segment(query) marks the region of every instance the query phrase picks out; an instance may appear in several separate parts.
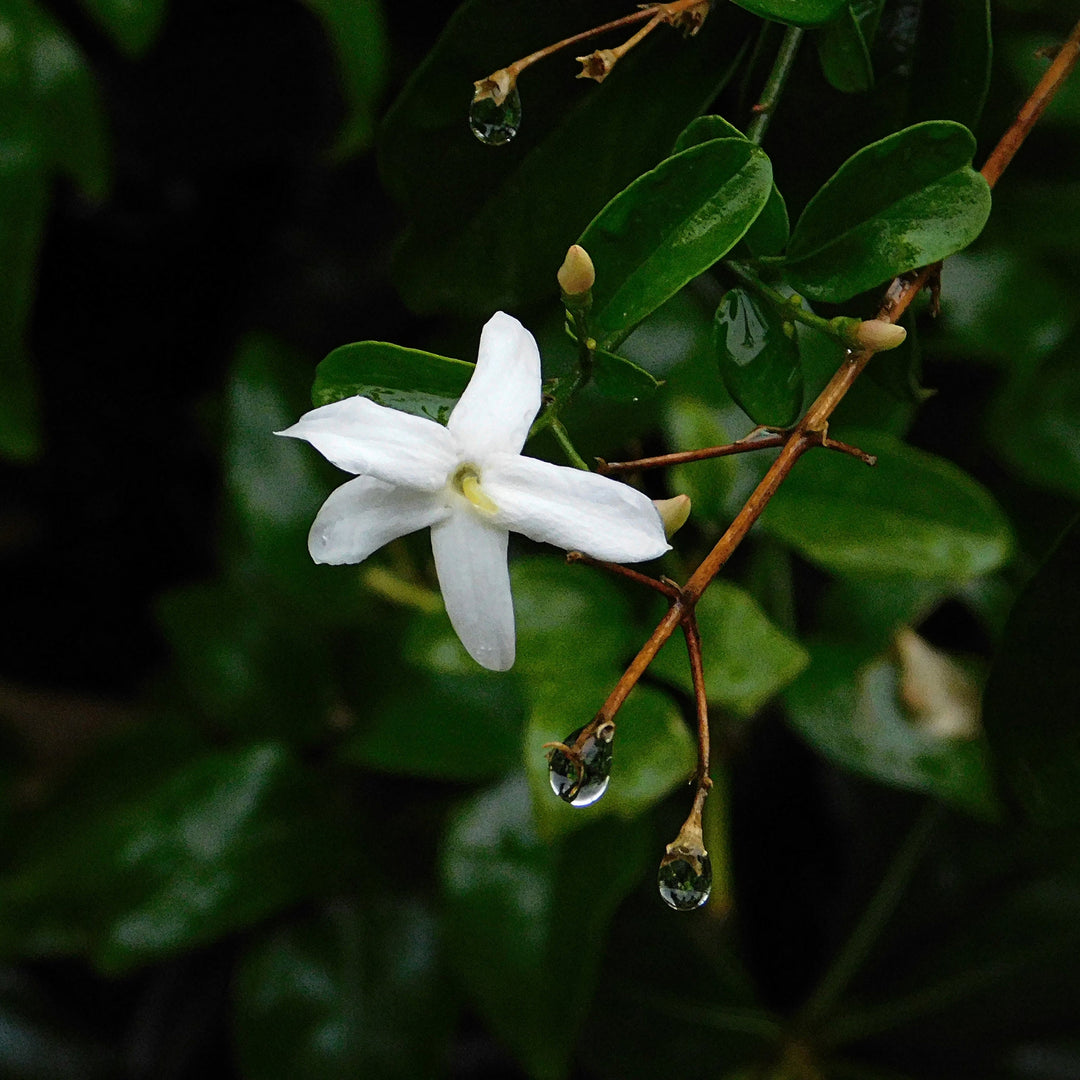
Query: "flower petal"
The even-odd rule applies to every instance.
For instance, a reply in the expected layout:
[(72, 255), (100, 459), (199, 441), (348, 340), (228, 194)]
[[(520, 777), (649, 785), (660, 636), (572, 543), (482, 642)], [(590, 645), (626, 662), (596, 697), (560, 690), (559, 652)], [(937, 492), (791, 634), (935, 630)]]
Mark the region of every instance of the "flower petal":
[(436, 494), (393, 486), (368, 476), (362, 476), (347, 482), (334, 490), (324, 503), (310, 529), (308, 543), (310, 553), (316, 563), (336, 565), (361, 562), (381, 546), (399, 537), (437, 523), (449, 515), (450, 507)]
[(515, 654), (515, 624), (507, 561), (508, 532), (485, 521), (469, 507), (456, 507), (447, 519), (431, 527), (431, 542), (441, 589), (451, 623), (467, 651), (483, 667), (498, 671), (507, 670), (513, 665)]
[(335, 465), (349, 472), (373, 476), (385, 482), (430, 491), (442, 488), (457, 462), (453, 438), (445, 428), (433, 421), (379, 405), (366, 398), (356, 396), (328, 404), (304, 414), (295, 425), (276, 434), (306, 440)]
[(457, 439), (465, 460), (479, 463), (491, 452), (519, 453), (541, 403), (541, 371), (539, 351), (532, 335), (512, 316), (499, 311), (484, 326), (481, 336), (477, 364), (469, 383), (451, 414), (447, 426)]
[(501, 454), (488, 458), (479, 480), (485, 493), (499, 508), (493, 520), (509, 529), (568, 550), (579, 550), (601, 560), (617, 562), (636, 562), (656, 558), (669, 549), (660, 517), (651, 500), (636, 489), (597, 474), (520, 456)]

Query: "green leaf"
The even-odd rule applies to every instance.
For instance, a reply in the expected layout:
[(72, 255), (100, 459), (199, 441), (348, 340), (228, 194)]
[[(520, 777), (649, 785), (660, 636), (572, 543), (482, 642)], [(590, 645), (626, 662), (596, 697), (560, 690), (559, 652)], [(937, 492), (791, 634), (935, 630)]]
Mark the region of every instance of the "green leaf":
[[(718, 524), (726, 519), (728, 503), (736, 484), (739, 465), (736, 458), (728, 455), (672, 468), (669, 479), (669, 490), (673, 493), (686, 493), (692, 503), (691, 521)], [(725, 445), (732, 441), (716, 410), (690, 398), (678, 398), (672, 402), (666, 413), (664, 425), (669, 446), (674, 449), (685, 450)]]
[(554, 275), (569, 245), (608, 200), (663, 156), (674, 134), (711, 101), (733, 71), (750, 29), (745, 14), (730, 6), (717, 8), (692, 40), (657, 32), (626, 56), (602, 86), (573, 82), (558, 59), (531, 67), (521, 78), (523, 121), (517, 138), (502, 147), (483, 146), (469, 133), (467, 115), (473, 82), (548, 43), (611, 18), (610, 4), (602, 0), (558, 0), (538, 5), (529, 0), (472, 0), (458, 8), (435, 47), (387, 114), (379, 142), (380, 169), (389, 190), (411, 222), (395, 257), (395, 277), (408, 304), (418, 310), (484, 315), (555, 295)]
[[(951, 119), (974, 129), (979, 121), (990, 85), (992, 51), (990, 0), (951, 0), (946, 4), (924, 3), (919, 10), (919, 28), (911, 68), (908, 114), (912, 119)], [(1022, 84), (1033, 86), (1042, 72), (1037, 68), (1034, 77)]]
[[(472, 671), (464, 673), (444, 672), (436, 673), (403, 671), (391, 684), (388, 692), (367, 707), (363, 729), (347, 741), (340, 751), (344, 760), (388, 772), (466, 782), (498, 779), (517, 766), (526, 711), (519, 679), (478, 671), (474, 663)], [(445, 635), (445, 616), (440, 618), (440, 628)]]
[[(809, 658), (804, 649), (774, 626), (753, 597), (741, 588), (723, 580), (714, 580), (695, 608), (702, 640), (703, 664), (707, 699), (742, 718), (753, 715), (807, 666)], [(671, 682), (692, 695), (693, 690), (685, 641), (681, 633), (676, 633), (662, 648), (650, 667), (650, 673)]]
[[(782, 252), (789, 239), (790, 225), (785, 202), (774, 181), (771, 187), (768, 200), (758, 216), (748, 230), (742, 241), (753, 256), (777, 255)], [(718, 139), (729, 138), (745, 139), (745, 135), (720, 115), (706, 115), (695, 119), (679, 134), (672, 152), (676, 154), (693, 146)]]
[(615, 346), (645, 317), (730, 250), (743, 235), (764, 207), (771, 188), (771, 166), (764, 152), (742, 139), (718, 139), (683, 150), (642, 176), (612, 200), (587, 227), (578, 242), (590, 253), (597, 271), (589, 329), (603, 347)]
[(990, 190), (985, 180), (971, 166), (976, 141), (967, 129), (948, 120), (915, 125), (863, 148), (846, 161), (808, 204), (796, 225), (782, 268), (795, 288), (813, 300), (840, 302), (905, 272), (942, 259), (966, 247), (979, 235), (990, 211)]
[(1073, 522), (1015, 603), (985, 689), (983, 720), (994, 756), (997, 773), (1006, 792), (1033, 822), (1045, 827), (1076, 826), (1080, 821), (1080, 686), (1076, 676), (1076, 646), (1080, 633), (1080, 523)]
[(840, 15), (845, 5), (845, 0), (734, 0), (739, 6), (763, 18), (793, 26), (812, 27), (821, 26), (834, 20)]
[(362, 905), (340, 903), (288, 924), (250, 944), (240, 961), (234, 985), (234, 1034), (241, 1069), (247, 1080), (348, 1080), (365, 1075), (392, 1079), (437, 1075), (445, 1058), (454, 1011), (453, 996), (441, 980), (439, 929), (432, 915), (421, 902), (395, 888), (385, 899), (369, 899)]
[(990, 494), (966, 473), (947, 461), (905, 445), (890, 435), (853, 430), (839, 437), (878, 457), (873, 469), (846, 454), (818, 449), (798, 464), (770, 502), (762, 518), (762, 526), (797, 549), (810, 560), (836, 573), (909, 574), (915, 577), (962, 580), (984, 574), (1005, 563), (1012, 553), (1012, 536), (1008, 522)]
[(824, 29), (817, 39), (818, 54), (823, 72), (831, 85), (842, 93), (861, 93), (870, 89), (874, 82), (874, 73), (867, 41), (861, 23), (854, 10), (852, 3), (848, 3), (839, 18)]
[(448, 951), (457, 974), (489, 1027), (510, 1049), (531, 1077), (552, 1078), (566, 1076), (596, 985), (607, 928), (616, 906), (653, 859), (646, 825), (601, 820), (556, 842), (541, 837), (532, 821), (528, 792), (523, 778), (515, 777), (465, 803), (451, 821), (443, 851), (441, 871), (447, 914)]
[(237, 560), (241, 571), (253, 560), (296, 605), (320, 620), (347, 617), (361, 595), (356, 572), (314, 565), (307, 550), (307, 535), (318, 509), (333, 487), (346, 478), (337, 469), (329, 468), (308, 446), (296, 440), (276, 437), (273, 433), (293, 425), (304, 410), (308, 396), (309, 362), (265, 335), (250, 335), (241, 342), (228, 390), (224, 456), (226, 487), (239, 539)]
[(161, 28), (167, 8), (167, 0), (82, 0), (83, 5), (123, 51), (131, 57), (141, 56), (155, 41)]
[(592, 378), (599, 392), (612, 400), (627, 403), (634, 403), (651, 398), (664, 382), (628, 359), (598, 348), (594, 353)]
[(334, 50), (339, 79), (349, 112), (334, 151), (337, 158), (344, 158), (368, 148), (374, 137), (379, 101), (386, 88), (389, 73), (390, 45), (385, 17), (381, 0), (304, 0), (305, 4), (321, 19)]
[(811, 746), (839, 766), (901, 788), (927, 792), (982, 817), (994, 816), (995, 806), (986, 747), (981, 740), (942, 736), (908, 716), (900, 699), (897, 667), (885, 658), (868, 659), (848, 646), (820, 644), (811, 646), (811, 663), (802, 676), (784, 692), (784, 701), (793, 726)]
[(735, 401), (756, 424), (786, 428), (801, 412), (803, 398), (803, 378), (794, 326), (786, 322), (772, 305), (740, 287), (726, 293), (717, 308), (714, 324), (715, 349), (720, 373), (725, 385)]
[(312, 402), (318, 406), (356, 395), (367, 397), (379, 404), (444, 423), (471, 376), (475, 364), (384, 342), (364, 341), (339, 347), (331, 352), (318, 366), (312, 392)]
[(328, 887), (340, 870), (342, 839), (328, 814), (316, 781), (280, 745), (265, 742), (239, 750), (214, 752), (192, 759), (151, 785), (132, 776), (129, 790), (69, 811), (51, 832), (29, 838), (13, 872), (0, 883), (0, 900), (6, 915), (0, 932), (4, 949), (30, 955), (87, 954), (103, 972), (119, 972), (212, 941)]

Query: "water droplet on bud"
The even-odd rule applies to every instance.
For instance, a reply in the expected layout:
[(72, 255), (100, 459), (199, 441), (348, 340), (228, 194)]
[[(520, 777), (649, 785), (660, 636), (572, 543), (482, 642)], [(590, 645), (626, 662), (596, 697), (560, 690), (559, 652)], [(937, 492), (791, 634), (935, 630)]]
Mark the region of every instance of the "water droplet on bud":
[(493, 97), (488, 97), (472, 102), (469, 111), (469, 123), (471, 131), (478, 140), (486, 145), (495, 146), (506, 144), (516, 135), (520, 127), (522, 110), (519, 90), (514, 86), (501, 104), (496, 104)]
[(706, 903), (710, 894), (712, 883), (711, 861), (707, 853), (693, 854), (684, 852), (666, 855), (661, 862), (658, 874), (658, 886), (661, 897), (673, 910), (686, 911), (697, 909)]
[[(552, 789), (560, 798), (576, 807), (589, 806), (599, 800), (608, 787), (612, 762), (612, 742), (616, 726), (609, 722), (601, 725), (583, 744), (573, 756), (557, 746), (549, 754), (549, 778)], [(579, 728), (566, 737), (563, 746), (572, 749), (583, 728)]]

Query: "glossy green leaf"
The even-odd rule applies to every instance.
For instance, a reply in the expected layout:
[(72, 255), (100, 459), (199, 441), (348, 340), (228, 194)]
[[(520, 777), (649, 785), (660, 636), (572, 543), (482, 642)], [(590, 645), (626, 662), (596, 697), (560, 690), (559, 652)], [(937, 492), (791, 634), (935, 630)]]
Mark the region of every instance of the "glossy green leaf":
[(715, 351), (720, 374), (732, 398), (756, 424), (784, 428), (794, 421), (801, 411), (803, 400), (803, 379), (794, 325), (786, 322), (772, 305), (744, 289), (736, 288), (725, 294), (717, 308), (714, 324)]
[[(564, 61), (536, 64), (520, 81), (523, 116), (519, 134), (508, 145), (484, 146), (468, 131), (467, 116), (474, 81), (570, 33), (611, 20), (611, 7), (605, 0), (555, 0), (538, 6), (530, 0), (472, 0), (457, 9), (435, 47), (387, 114), (379, 142), (381, 170), (388, 189), (411, 221), (395, 259), (395, 277), (406, 301), (417, 310), (485, 315), (555, 295), (554, 276), (568, 246), (607, 201), (665, 154), (674, 134), (711, 100), (731, 75), (752, 25), (742, 12), (727, 4), (714, 10), (698, 35), (686, 41), (676, 34), (654, 34), (624, 58), (602, 85), (572, 82)], [(665, 92), (655, 93), (660, 77)]]
[(0, 941), (5, 949), (32, 955), (74, 953), (89, 955), (101, 970), (119, 972), (212, 941), (330, 886), (342, 866), (341, 841), (314, 779), (277, 743), (261, 743), (239, 750), (217, 751), (192, 759), (151, 786), (132, 776), (129, 791), (84, 807), (79, 815), (68, 817), (58, 834), (30, 838), (14, 872), (0, 883), (0, 900), (5, 912)]
[(847, 3), (839, 18), (825, 28), (817, 39), (818, 54), (823, 72), (831, 85), (842, 93), (861, 93), (870, 89), (874, 82), (874, 75), (868, 43), (861, 24), (851, 4)]
[[(908, 111), (911, 119), (951, 119), (974, 129), (980, 118), (990, 84), (992, 53), (991, 12), (989, 0), (951, 0), (946, 4), (929, 3), (920, 5), (918, 33), (911, 69)], [(1023, 84), (1034, 86), (1040, 72)]]
[[(462, 781), (494, 780), (510, 772), (518, 762), (526, 709), (519, 680), (512, 676), (495, 676), (474, 666), (470, 672), (432, 674), (402, 670), (383, 696), (368, 704), (358, 732), (345, 743), (340, 752), (345, 760), (371, 768), (399, 774)], [(445, 636), (445, 616), (440, 619), (440, 635)]]
[(133, 58), (142, 55), (155, 41), (162, 25), (167, 8), (167, 0), (82, 0), (83, 5), (123, 51)]
[(649, 828), (642, 823), (599, 821), (557, 842), (542, 838), (532, 821), (527, 786), (521, 777), (513, 777), (464, 804), (451, 821), (443, 849), (441, 873), (447, 913), (448, 952), (457, 974), (489, 1028), (507, 1045), (531, 1077), (566, 1076), (594, 992), (608, 925), (617, 904), (652, 862)]
[(627, 403), (634, 403), (651, 398), (663, 383), (645, 369), (621, 356), (599, 349), (593, 355), (593, 381), (600, 393), (612, 400)]
[(616, 345), (645, 317), (730, 250), (745, 233), (764, 207), (771, 189), (771, 166), (764, 152), (742, 139), (718, 139), (683, 150), (642, 176), (612, 200), (587, 227), (578, 242), (591, 254), (597, 273), (589, 330), (604, 347)]
[(355, 395), (367, 397), (380, 404), (444, 423), (471, 376), (475, 364), (389, 343), (365, 341), (342, 346), (332, 351), (318, 366), (312, 392), (312, 402), (318, 406)]
[(835, 764), (891, 785), (930, 793), (980, 816), (993, 816), (996, 806), (985, 744), (979, 739), (941, 736), (908, 714), (899, 696), (897, 667), (886, 658), (867, 659), (848, 646), (818, 645), (811, 647), (811, 663), (802, 676), (783, 693), (790, 722), (809, 744)]
[(1031, 820), (1042, 826), (1076, 826), (1080, 821), (1080, 683), (1076, 678), (1076, 649), (1080, 628), (1080, 524), (1072, 524), (1016, 601), (984, 693), (984, 723), (1003, 788)]
[(335, 147), (335, 156), (345, 157), (371, 146), (375, 131), (378, 106), (387, 84), (390, 62), (390, 46), (382, 0), (303, 0), (322, 22), (334, 51), (340, 83), (348, 108), (348, 115)]
[[(767, 202), (743, 238), (743, 242), (753, 256), (780, 255), (788, 242), (790, 225), (785, 202), (774, 181)], [(676, 154), (693, 146), (716, 139), (731, 138), (745, 139), (745, 135), (720, 115), (707, 115), (696, 118), (682, 131), (676, 141), (672, 152)]]
[(741, 7), (763, 18), (793, 26), (812, 27), (820, 26), (830, 22), (840, 15), (845, 5), (845, 0), (735, 0)]
[(870, 145), (850, 157), (810, 201), (795, 227), (783, 269), (794, 287), (814, 300), (838, 302), (885, 282), (903, 272), (938, 261), (966, 247), (979, 235), (990, 211), (990, 192), (986, 181), (970, 166), (976, 145), (969, 130), (946, 120), (915, 125)]
[(417, 898), (396, 888), (384, 900), (370, 899), (363, 905), (341, 903), (285, 925), (251, 943), (240, 960), (233, 991), (235, 1044), (243, 1074), (249, 1080), (349, 1080), (364, 1075), (394, 1079), (437, 1075), (444, 1059), (455, 1009), (450, 989), (440, 977), (439, 928), (430, 911)]
[[(810, 659), (804, 649), (775, 626), (750, 594), (729, 582), (719, 579), (711, 584), (695, 609), (701, 638), (706, 691), (709, 701), (740, 717), (748, 717), (757, 711), (805, 668)], [(691, 695), (693, 691), (685, 639), (677, 632), (662, 648), (650, 667), (651, 673), (675, 684)]]
[(989, 572), (1007, 561), (1013, 551), (1010, 525), (988, 491), (950, 462), (905, 445), (893, 437), (867, 431), (850, 431), (836, 436), (878, 457), (873, 468), (843, 453), (817, 450), (799, 463), (772, 499), (762, 518), (762, 526), (797, 549), (810, 560), (837, 573), (908, 574), (917, 577), (962, 580)]

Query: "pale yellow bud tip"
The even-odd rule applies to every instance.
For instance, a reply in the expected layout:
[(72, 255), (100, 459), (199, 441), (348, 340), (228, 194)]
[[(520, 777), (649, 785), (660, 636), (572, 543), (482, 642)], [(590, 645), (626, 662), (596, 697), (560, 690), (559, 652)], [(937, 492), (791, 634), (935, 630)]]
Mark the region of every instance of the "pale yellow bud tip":
[(557, 273), (557, 279), (562, 292), (568, 296), (580, 296), (590, 291), (595, 281), (595, 270), (591, 259), (585, 249), (576, 244), (570, 247), (563, 263)]
[(902, 327), (883, 320), (874, 319), (861, 322), (855, 330), (854, 335), (855, 341), (859, 346), (877, 351), (885, 351), (895, 348), (904, 342), (906, 338), (906, 330)]
[(681, 494), (671, 498), (653, 501), (663, 524), (666, 536), (669, 540), (688, 520), (691, 510), (691, 499), (685, 494)]

